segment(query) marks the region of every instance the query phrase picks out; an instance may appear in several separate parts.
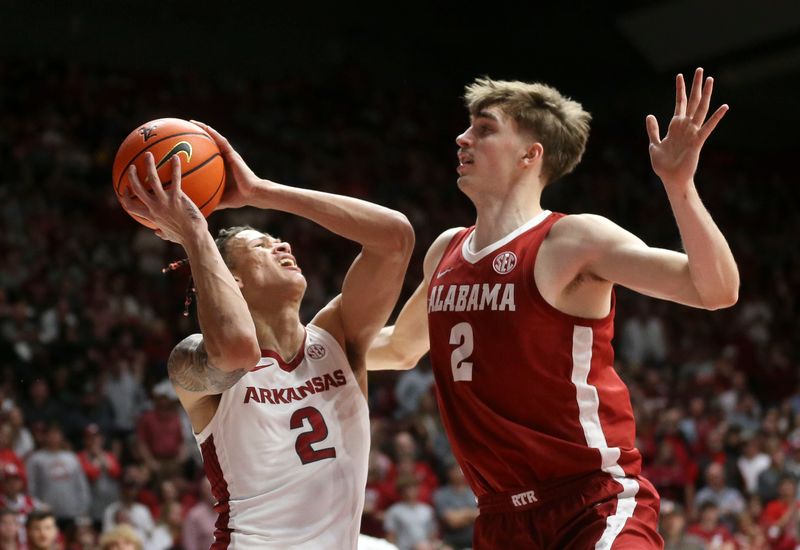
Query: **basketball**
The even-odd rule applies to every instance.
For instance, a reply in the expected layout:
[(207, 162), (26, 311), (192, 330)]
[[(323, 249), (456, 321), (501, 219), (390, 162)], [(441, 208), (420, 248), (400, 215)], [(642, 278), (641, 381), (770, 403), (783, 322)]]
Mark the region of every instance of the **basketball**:
[[(171, 169), (169, 160), (174, 156), (179, 156), (181, 163), (181, 188), (206, 217), (215, 209), (224, 191), (225, 177), (224, 163), (216, 144), (206, 131), (197, 125), (185, 120), (174, 118), (162, 118), (145, 123), (135, 129), (127, 136), (118, 149), (113, 166), (113, 185), (118, 198), (125, 194), (129, 184), (127, 170), (131, 164), (135, 165), (143, 185), (150, 193), (149, 184), (144, 181), (146, 176), (145, 153), (149, 151), (153, 154), (159, 177), (165, 189), (171, 186)], [(147, 227), (155, 228), (150, 222), (129, 212), (132, 217)]]

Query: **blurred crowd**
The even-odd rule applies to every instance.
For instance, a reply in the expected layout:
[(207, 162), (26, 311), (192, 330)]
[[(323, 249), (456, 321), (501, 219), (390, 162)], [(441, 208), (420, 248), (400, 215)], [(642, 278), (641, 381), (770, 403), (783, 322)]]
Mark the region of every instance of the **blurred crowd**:
[[(404, 211), (416, 229), (417, 245), (403, 297), (418, 284), (425, 247), (446, 227), (470, 224), (473, 210), (455, 188), (455, 137), (468, 120), (451, 86), (380, 86), (353, 68), (344, 68), (334, 80), (209, 77), (192, 73), (113, 72), (105, 68), (0, 59), (0, 396), (0, 549), (33, 548), (97, 549), (126, 548), (206, 550), (217, 518), (191, 430), (166, 377), (166, 361), (173, 344), (197, 329), (194, 318), (181, 315), (188, 273), (161, 274), (161, 267), (183, 255), (180, 249), (159, 239), (120, 210), (109, 180), (116, 147), (137, 124), (163, 116), (202, 119), (227, 135), (258, 174), (281, 182), (365, 198)], [(800, 233), (796, 191), (781, 152), (727, 151), (712, 142), (706, 148), (697, 180), (702, 198), (730, 241), (744, 281), (737, 307), (719, 312), (697, 311), (618, 290), (617, 367), (631, 389), (645, 474), (662, 493), (662, 531), (669, 549), (795, 549), (800, 543), (797, 481), (800, 477), (800, 390), (797, 379), (799, 324), (795, 322), (800, 274), (797, 251), (787, 239)], [(400, 549), (469, 548), (476, 503), (453, 459), (437, 410), (428, 359), (409, 372), (370, 375), (372, 444), (362, 532), (394, 541)], [(619, 107), (598, 119), (585, 160), (576, 172), (544, 193), (544, 206), (553, 210), (605, 214), (653, 245), (679, 249), (680, 240), (659, 181), (650, 173), (644, 131)], [(289, 241), (310, 284), (302, 312), (306, 320), (337, 293), (356, 246), (307, 223), (281, 214), (247, 209), (215, 213), (209, 220), (212, 230), (246, 222)]]

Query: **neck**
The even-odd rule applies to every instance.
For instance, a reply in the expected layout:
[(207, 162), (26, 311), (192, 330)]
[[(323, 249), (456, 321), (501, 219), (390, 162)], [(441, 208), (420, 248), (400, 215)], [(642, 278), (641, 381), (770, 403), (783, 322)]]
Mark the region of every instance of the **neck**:
[(477, 213), (476, 226), (472, 243), (473, 249), (477, 251), (499, 240), (527, 222), (541, 212), (540, 200), (542, 188), (541, 183), (537, 180), (519, 182), (510, 186), (504, 194), (499, 196), (488, 194), (473, 198)]
[(299, 309), (293, 304), (273, 310), (263, 311), (251, 311), (255, 325), (258, 342), (261, 349), (267, 349), (277, 352), (284, 360), (289, 361), (296, 355), (303, 343), (305, 333), (305, 329), (299, 318)]

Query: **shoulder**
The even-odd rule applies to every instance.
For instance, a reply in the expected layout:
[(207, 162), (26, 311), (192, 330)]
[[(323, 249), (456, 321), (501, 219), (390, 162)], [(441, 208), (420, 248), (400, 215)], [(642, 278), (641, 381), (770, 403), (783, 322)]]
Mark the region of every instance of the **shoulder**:
[(429, 280), (432, 273), (441, 260), (448, 246), (456, 235), (465, 229), (464, 227), (454, 227), (446, 230), (439, 235), (433, 242), (426, 253), (424, 263), (425, 279)]
[(180, 357), (186, 354), (196, 352), (202, 347), (203, 341), (203, 337), (201, 333), (195, 333), (186, 337), (182, 340), (173, 348), (170, 359), (172, 359), (172, 356)]
[(335, 297), (323, 308), (318, 312), (307, 326), (313, 326), (323, 330), (332, 336), (343, 350), (346, 350), (346, 341), (344, 327), (341, 312), (341, 307), (342, 295), (340, 294)]
[(618, 227), (612, 221), (602, 216), (593, 214), (572, 214), (563, 217), (554, 223), (547, 238), (595, 238), (611, 229)]
[(629, 241), (633, 236), (609, 219), (599, 215), (591, 214), (577, 214), (565, 216), (554, 223), (545, 241), (547, 247), (560, 253), (578, 254), (582, 256), (591, 256), (601, 254), (606, 250), (620, 243)]
[(438, 250), (443, 253), (454, 237), (465, 229), (465, 227), (453, 227), (442, 232), (433, 242), (429, 248), (427, 254), (435, 253)]

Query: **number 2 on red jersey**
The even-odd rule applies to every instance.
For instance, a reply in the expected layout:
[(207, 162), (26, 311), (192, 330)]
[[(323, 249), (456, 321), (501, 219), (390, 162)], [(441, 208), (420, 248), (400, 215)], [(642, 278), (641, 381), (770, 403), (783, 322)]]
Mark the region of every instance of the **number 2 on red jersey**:
[(454, 381), (472, 381), (473, 362), (467, 360), (472, 354), (474, 347), (473, 330), (470, 324), (466, 322), (462, 322), (455, 325), (451, 330), (449, 344), (457, 346), (451, 353), (451, 365)]

